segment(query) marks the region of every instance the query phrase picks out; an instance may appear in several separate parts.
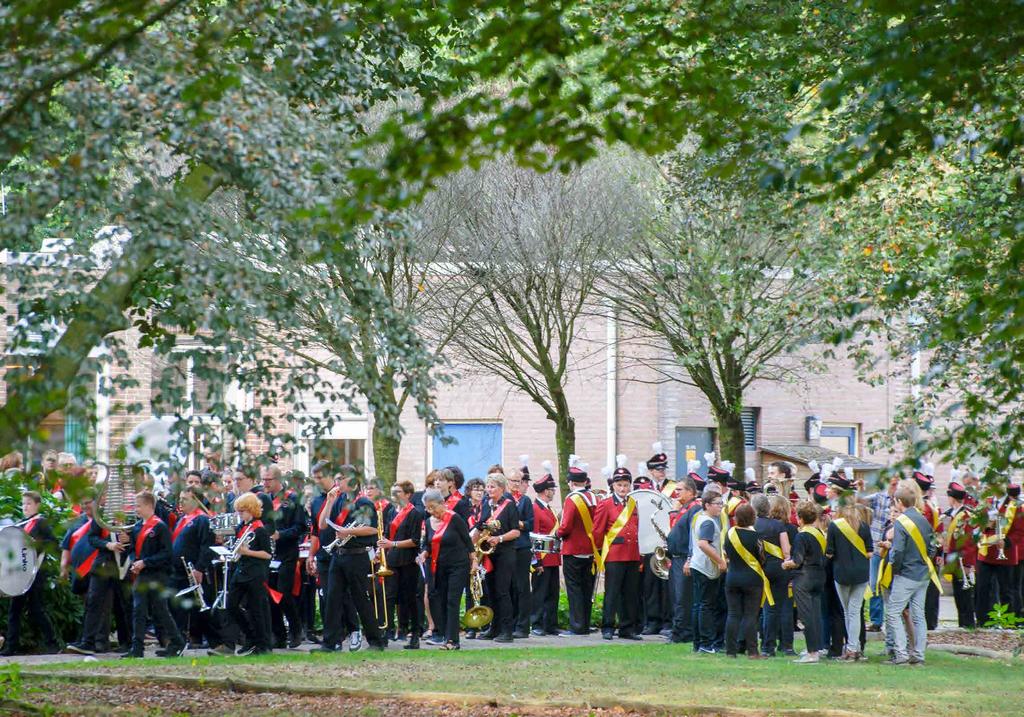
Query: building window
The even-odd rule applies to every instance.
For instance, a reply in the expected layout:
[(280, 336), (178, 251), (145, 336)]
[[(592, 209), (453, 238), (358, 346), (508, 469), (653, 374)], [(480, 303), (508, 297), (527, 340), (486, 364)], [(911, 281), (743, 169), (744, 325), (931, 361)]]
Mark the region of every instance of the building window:
[(757, 429), (760, 409), (756, 407), (750, 407), (748, 408), (743, 408), (741, 414), (741, 419), (744, 431), (744, 447), (746, 451), (757, 451)]
[(857, 456), (859, 452), (859, 424), (824, 423), (821, 429), (820, 446), (851, 456)]
[(453, 465), (459, 466), (467, 479), (474, 477), (485, 478), (491, 465), (502, 463), (502, 424), (495, 422), (444, 422), (439, 430), (435, 430), (432, 442), (431, 468), (441, 468)]

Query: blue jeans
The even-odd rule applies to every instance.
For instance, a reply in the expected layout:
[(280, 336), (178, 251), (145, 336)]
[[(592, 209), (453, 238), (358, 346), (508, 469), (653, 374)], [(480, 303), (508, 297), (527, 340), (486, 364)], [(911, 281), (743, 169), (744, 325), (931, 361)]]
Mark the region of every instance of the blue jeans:
[(693, 594), (694, 590), (692, 576), (686, 576), (683, 571), (685, 557), (676, 557), (672, 559), (669, 575), (669, 582), (673, 612), (672, 635), (670, 639), (674, 642), (692, 642), (694, 638), (693, 619), (694, 605)]
[(881, 556), (873, 553), (870, 559), (870, 572), (869, 585), (873, 594), (869, 601), (869, 615), (870, 623), (877, 626), (883, 625), (885, 616), (883, 599), (880, 595), (875, 594), (879, 567), (881, 562)]
[[(927, 630), (924, 609), (925, 597), (930, 580), (926, 577), (918, 581), (912, 581), (900, 575), (894, 577), (889, 598), (889, 612), (885, 630), (892, 633), (894, 654), (897, 659), (915, 658), (923, 661), (927, 639)], [(913, 642), (908, 645), (908, 634), (902, 618), (903, 610), (909, 606), (910, 620), (913, 627)]]

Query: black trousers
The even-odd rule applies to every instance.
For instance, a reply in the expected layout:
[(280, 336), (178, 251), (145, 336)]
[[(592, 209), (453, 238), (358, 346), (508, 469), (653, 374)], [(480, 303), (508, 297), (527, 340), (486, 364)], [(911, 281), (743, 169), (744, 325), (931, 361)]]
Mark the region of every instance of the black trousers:
[(615, 630), (617, 620), (619, 637), (631, 636), (639, 632), (638, 607), (641, 582), (639, 561), (605, 562), (605, 588), (602, 618), (602, 633), (607, 634)]
[(496, 550), (491, 554), (492, 569), (488, 572), (486, 580), (489, 604), (494, 612), (494, 619), (490, 630), (499, 635), (510, 635), (513, 630), (513, 614), (511, 592), (515, 568), (516, 552), (513, 548), (504, 550)]
[[(169, 603), (170, 611), (180, 633), (195, 645), (200, 645), (204, 637), (211, 648), (223, 643), (222, 633), (223, 629), (222, 610), (201, 612), (195, 595), (190, 593), (179, 598), (172, 598)], [(208, 607), (212, 606), (217, 596), (214, 584), (205, 575), (202, 585), (203, 597)], [(181, 572), (174, 576), (172, 583), (174, 594), (188, 586), (188, 578)]]
[(101, 648), (105, 649), (110, 630), (111, 609), (114, 598), (114, 591), (118, 586), (117, 576), (111, 577), (104, 571), (96, 571), (89, 577), (87, 589), (84, 600), (84, 613), (82, 637), (82, 644), (86, 647), (92, 649)]
[(563, 555), (563, 570), (569, 611), (569, 631), (578, 634), (588, 634), (590, 630), (595, 576), (593, 572), (594, 558), (590, 556), (582, 558), (569, 555)]
[(36, 575), (28, 591), (21, 595), (12, 598), (9, 608), (6, 638), (6, 647), (13, 651), (18, 649), (19, 644), (22, 612), (28, 611), (30, 620), (40, 634), (46, 647), (54, 647), (57, 642), (53, 627), (44, 609), (43, 597), (46, 579), (41, 570)]
[(694, 588), (692, 575), (685, 575), (683, 568), (685, 561), (685, 557), (674, 557), (671, 562), (668, 584), (673, 616), (671, 642), (692, 642), (694, 638), (693, 621), (693, 611), (694, 603), (693, 598)]
[(147, 626), (151, 617), (158, 633), (166, 639), (169, 647), (181, 647), (186, 643), (170, 615), (167, 600), (167, 575), (156, 574), (138, 577), (132, 590), (133, 626), (131, 649), (133, 654), (142, 655), (144, 651), (144, 643)]
[[(406, 565), (392, 566), (394, 574), (388, 585), (389, 592), (388, 598), (396, 607), (396, 620), (394, 624), (397, 632), (421, 637), (423, 627), (424, 597), (424, 582), (419, 563), (412, 562)], [(394, 592), (390, 591), (394, 584)]]
[(744, 645), (748, 654), (757, 654), (757, 630), (758, 618), (763, 590), (763, 585), (755, 586), (726, 586), (725, 591), (727, 606), (727, 615), (725, 633), (725, 645), (727, 654), (737, 654), (740, 642)]
[(465, 583), (468, 577), (470, 566), (468, 562), (458, 563), (445, 563), (439, 562), (434, 577), (432, 589), (435, 597), (435, 601), (440, 607), (437, 612), (432, 612), (435, 629), (448, 642), (459, 644), (461, 598)]
[(933, 582), (929, 581), (925, 599), (925, 613), (927, 630), (931, 631), (936, 629), (938, 625), (940, 592)]
[[(317, 561), (319, 578), (320, 608), (322, 626), (325, 633), (327, 628), (327, 597), (331, 574), (330, 568), (332, 560), (330, 555), (323, 557), (318, 554)], [(360, 630), (358, 615), (353, 604), (346, 600), (343, 606), (342, 625), (343, 637), (352, 632)]]
[(724, 645), (724, 627), (726, 606), (723, 591), (724, 577), (711, 578), (698, 571), (691, 571), (694, 582), (694, 597), (697, 618), (695, 626), (694, 649), (709, 649), (720, 650)]
[(1015, 613), (1018, 617), (1024, 617), (1024, 557), (1020, 562), (1012, 568), (1011, 582), (1011, 586), (1015, 586), (1012, 604), (1016, 606), (1014, 609)]
[(671, 627), (671, 616), (667, 612), (667, 602), (668, 582), (658, 578), (651, 569), (651, 561), (654, 555), (646, 555), (642, 557), (643, 568), (641, 572), (642, 584), (642, 597), (644, 628), (649, 632), (657, 632)]
[(513, 630), (520, 632), (527, 633), (530, 629), (531, 614), (533, 609), (531, 575), (530, 569), (533, 557), (533, 553), (531, 547), (517, 547), (515, 551), (515, 562), (513, 582), (511, 594), (513, 607)]
[(976, 628), (975, 609), (974, 588), (965, 586), (962, 577), (954, 576), (952, 583), (954, 598), (958, 616), (958, 625), (962, 628)]
[(1020, 605), (1014, 605), (1015, 591), (1012, 583), (1014, 575), (1013, 566), (1005, 565), (994, 565), (979, 561), (976, 566), (976, 574), (975, 597), (977, 625), (984, 626), (989, 620), (989, 614), (997, 603), (1006, 604), (1013, 610), (1018, 610)]
[(826, 572), (826, 581), (823, 587), (823, 613), (822, 618), (827, 634), (826, 646), (829, 656), (839, 656), (843, 654), (846, 640), (845, 621), (845, 613), (834, 582), (831, 578), (831, 572)]
[[(303, 636), (303, 631), (299, 608), (298, 597), (293, 595), (293, 589), (296, 579), (301, 580), (301, 574), (297, 579), (295, 573), (297, 559), (281, 560), (279, 570), (270, 574), (270, 586), (280, 592), (282, 596), (280, 603), (270, 602), (271, 622), (275, 643), (280, 644), (287, 641), (289, 637), (293, 640), (301, 640)], [(284, 624), (287, 619), (287, 632)]]
[(533, 627), (549, 634), (558, 634), (558, 606), (560, 591), (560, 571), (558, 566), (542, 567), (538, 565), (532, 577), (532, 595), (533, 609), (531, 617)]
[(771, 653), (793, 649), (794, 628), (793, 621), (793, 598), (789, 594), (790, 575), (783, 574), (782, 576), (769, 576), (771, 590), (775, 603), (773, 607), (766, 602), (763, 606), (762, 633), (762, 652)]
[(822, 631), (823, 625), (823, 607), (825, 580), (825, 572), (820, 570), (810, 570), (803, 568), (796, 576), (793, 582), (794, 596), (799, 617), (804, 626), (804, 635), (808, 652), (814, 652), (825, 649)]
[(336, 553), (331, 561), (329, 572), (328, 590), (326, 598), (327, 610), (325, 617), (324, 646), (337, 646), (344, 639), (347, 620), (345, 612), (345, 603), (350, 603), (358, 616), (362, 629), (370, 643), (381, 641), (382, 635), (377, 618), (374, 614), (369, 592), (371, 588), (369, 574), (371, 570), (370, 558), (367, 552), (361, 550), (353, 553)]
[(228, 602), (228, 614), (241, 637), (258, 651), (269, 651), (271, 647), (271, 635), (269, 629), (269, 595), (263, 583), (257, 579), (243, 582), (232, 581), (229, 585)]

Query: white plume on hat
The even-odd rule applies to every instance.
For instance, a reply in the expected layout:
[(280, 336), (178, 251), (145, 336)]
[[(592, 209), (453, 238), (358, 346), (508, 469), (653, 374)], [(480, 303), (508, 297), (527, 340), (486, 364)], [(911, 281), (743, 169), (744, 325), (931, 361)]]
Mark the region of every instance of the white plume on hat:
[(832, 472), (832, 463), (826, 463), (821, 466), (821, 474), (823, 478), (827, 478)]
[(570, 454), (568, 461), (568, 466), (571, 468), (581, 468), (581, 464), (579, 455), (574, 454)]
[(526, 468), (527, 468), (529, 463), (529, 455), (525, 454), (519, 456), (520, 466)]
[(721, 468), (730, 474), (732, 474), (733, 470), (735, 466), (735, 463), (728, 461), (721, 461)]
[(616, 454), (616, 468), (625, 468), (627, 461), (627, 456), (624, 454)]
[(921, 472), (925, 475), (929, 477), (933, 477), (935, 471), (934, 464), (930, 463), (923, 463), (921, 467)]
[(640, 460), (637, 465), (637, 470), (636, 477), (640, 477), (646, 475), (646, 462)]
[(659, 454), (663, 453), (663, 446), (662, 442), (658, 441), (653, 443), (651, 447), (653, 454)]
[(692, 459), (687, 461), (687, 472), (691, 473), (695, 472), (699, 470), (701, 466), (701, 462), (696, 459)]
[(959, 469), (953, 468), (950, 474), (950, 482), (958, 481), (961, 477), (961, 473)]
[(812, 474), (816, 473), (820, 473), (820, 467), (817, 461), (812, 459), (812, 460), (808, 462), (808, 468), (811, 470)]
[(613, 471), (611, 467), (606, 465), (602, 469), (601, 474), (606, 480), (611, 477)]
[(841, 457), (835, 456), (832, 461), (832, 470), (837, 473), (839, 469), (844, 464)]
[(714, 463), (717, 455), (713, 452), (703, 453), (703, 458), (706, 464), (710, 468)]
[(744, 478), (747, 483), (755, 482), (755, 472), (753, 468), (747, 467), (744, 473)]
[(855, 476), (853, 468), (849, 466), (845, 466), (843, 470), (845, 476), (848, 481), (852, 482), (855, 480)]
[(553, 465), (550, 460), (546, 460), (542, 462), (542, 469), (544, 472), (544, 474), (553, 475)]

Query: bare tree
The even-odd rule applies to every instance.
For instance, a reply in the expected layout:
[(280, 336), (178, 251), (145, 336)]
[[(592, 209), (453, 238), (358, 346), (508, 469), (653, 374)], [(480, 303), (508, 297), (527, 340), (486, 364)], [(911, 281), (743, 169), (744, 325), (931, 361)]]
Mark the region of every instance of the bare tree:
[(734, 462), (740, 474), (745, 466), (742, 414), (744, 391), (756, 380), (785, 380), (821, 364), (811, 353), (798, 350), (824, 331), (824, 301), (815, 277), (836, 257), (829, 234), (817, 230), (811, 210), (791, 208), (780, 195), (761, 192), (739, 176), (728, 179), (710, 177), (706, 171), (708, 162), (683, 151), (660, 162), (659, 168), (665, 181), (662, 206), (644, 239), (635, 246), (629, 261), (615, 266), (600, 291), (618, 308), (621, 322), (632, 330), (641, 349), (634, 358), (653, 370), (659, 381), (681, 381), (699, 389), (709, 402), (718, 426), (718, 440), (721, 456)]
[(453, 233), (451, 262), (458, 276), (452, 285), (458, 300), (449, 302), (451, 311), (466, 316), (451, 342), (455, 361), (478, 371), (497, 376), (538, 405), (554, 425), (560, 478), (563, 493), (569, 455), (575, 451), (575, 423), (566, 393), (567, 376), (572, 364), (585, 359), (587, 351), (580, 341), (586, 316), (594, 309), (594, 286), (622, 246), (637, 232), (640, 216), (634, 172), (640, 166), (629, 157), (608, 153), (567, 174), (542, 174), (517, 166), (508, 157), (490, 163), (471, 175), (459, 177), (462, 192), (472, 199)]

